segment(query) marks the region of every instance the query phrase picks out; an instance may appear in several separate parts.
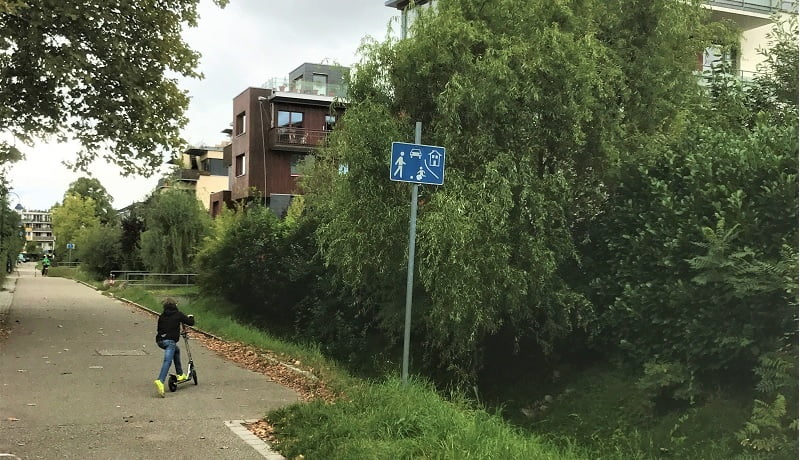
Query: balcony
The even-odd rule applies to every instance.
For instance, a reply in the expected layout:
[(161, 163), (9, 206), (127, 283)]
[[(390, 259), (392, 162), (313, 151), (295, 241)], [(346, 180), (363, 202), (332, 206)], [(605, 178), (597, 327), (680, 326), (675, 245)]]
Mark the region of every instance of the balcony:
[(324, 130), (315, 130), (302, 128), (284, 127), (278, 127), (270, 130), (269, 142), (272, 149), (295, 151), (307, 151), (314, 147), (321, 146), (325, 141), (329, 132)]
[(780, 11), (787, 12), (796, 12), (794, 6), (793, 1), (789, 0), (707, 0), (707, 3), (712, 7), (728, 8), (750, 13), (769, 15)]

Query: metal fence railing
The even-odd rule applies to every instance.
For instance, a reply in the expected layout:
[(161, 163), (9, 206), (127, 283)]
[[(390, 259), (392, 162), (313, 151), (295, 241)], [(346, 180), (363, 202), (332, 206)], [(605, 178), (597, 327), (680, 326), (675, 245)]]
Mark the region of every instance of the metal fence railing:
[(186, 273), (157, 273), (141, 271), (112, 271), (111, 276), (115, 283), (124, 282), (130, 285), (145, 286), (158, 286), (162, 287), (177, 286), (187, 286), (194, 285), (196, 274)]
[(71, 262), (55, 261), (51, 266), (56, 267), (77, 268), (80, 264), (80, 262)]

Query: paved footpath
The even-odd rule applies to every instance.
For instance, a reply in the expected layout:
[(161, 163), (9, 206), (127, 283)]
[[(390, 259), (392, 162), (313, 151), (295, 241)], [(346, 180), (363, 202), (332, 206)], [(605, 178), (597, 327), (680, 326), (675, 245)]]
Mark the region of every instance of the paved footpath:
[[(6, 311), (11, 330), (10, 336), (0, 343), (0, 458), (41, 459), (139, 459), (181, 458), (208, 459), (263, 459), (266, 455), (244, 441), (226, 422), (261, 418), (267, 411), (298, 401), (297, 394), (257, 373), (244, 369), (204, 348), (199, 341), (189, 340), (198, 373), (198, 386), (191, 383), (180, 385), (174, 394), (167, 391), (165, 399), (158, 397), (153, 384), (161, 365), (164, 353), (153, 343), (157, 318), (125, 303), (108, 297), (80, 283), (62, 278), (34, 276), (33, 263), (22, 265), (19, 273), (10, 275), (0, 295), (0, 316)], [(197, 317), (197, 325), (202, 328), (202, 318)], [(182, 356), (186, 362), (182, 341)]]

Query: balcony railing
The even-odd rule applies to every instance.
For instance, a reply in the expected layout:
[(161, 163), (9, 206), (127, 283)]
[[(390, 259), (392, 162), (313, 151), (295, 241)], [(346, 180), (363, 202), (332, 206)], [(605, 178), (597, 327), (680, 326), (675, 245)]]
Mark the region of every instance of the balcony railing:
[(321, 83), (305, 80), (290, 80), (286, 78), (273, 78), (263, 84), (263, 86), (274, 91), (287, 92), (302, 94), (306, 94), (337, 97), (342, 98), (346, 97), (347, 88), (344, 84)]
[(53, 236), (43, 236), (33, 235), (30, 241), (43, 242), (54, 241), (54, 240)]
[[(743, 86), (747, 86), (753, 84), (755, 78), (762, 74), (758, 72), (738, 70), (729, 70), (727, 73), (737, 79)], [(703, 86), (710, 85), (713, 78), (713, 73), (706, 69), (704, 70), (695, 72), (699, 82)]]
[(781, 11), (788, 12), (796, 12), (794, 2), (790, 0), (707, 0), (707, 3), (712, 6), (724, 7), (731, 8), (754, 13), (769, 14)]
[(200, 171), (192, 169), (182, 169), (176, 174), (176, 178), (183, 181), (186, 180), (193, 181), (197, 181), (200, 175)]
[(159, 179), (156, 188), (160, 189), (173, 186), (180, 186), (184, 183), (193, 183), (198, 181), (200, 176), (203, 172), (198, 170), (186, 169), (180, 169), (169, 176)]
[(271, 128), (270, 140), (273, 147), (278, 146), (314, 147), (323, 144), (329, 132), (324, 130), (316, 130), (301, 128), (285, 127)]

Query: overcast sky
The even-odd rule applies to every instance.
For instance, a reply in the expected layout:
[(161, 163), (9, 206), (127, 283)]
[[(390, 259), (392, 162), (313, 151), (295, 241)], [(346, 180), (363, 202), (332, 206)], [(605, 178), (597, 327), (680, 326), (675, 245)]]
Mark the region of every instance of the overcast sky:
[[(211, 0), (201, 0), (198, 27), (184, 31), (184, 37), (189, 46), (202, 54), (199, 69), (206, 78), (202, 80), (181, 80), (181, 87), (189, 92), (191, 100), (187, 115), (189, 121), (183, 135), (191, 145), (213, 145), (226, 139), (221, 130), (229, 126), (232, 120), (232, 99), (248, 86), (260, 86), (273, 77), (287, 77), (289, 72), (304, 62), (316, 63), (330, 61), (349, 66), (358, 60), (356, 51), (363, 38), (368, 35), (380, 41), (385, 38), (390, 21), (395, 35), (399, 35), (399, 12), (383, 5), (385, 0), (231, 0), (226, 9), (218, 9)], [(12, 209), (19, 200), (26, 209), (48, 209), (62, 198), (70, 183), (86, 174), (67, 171), (60, 161), (73, 159), (78, 147), (74, 144), (39, 143), (32, 148), (24, 147), (26, 159), (14, 165), (9, 173), (12, 190), (20, 197), (9, 195)], [(116, 168), (98, 160), (90, 168), (93, 177), (97, 178), (113, 198), (113, 206), (119, 209), (143, 198), (154, 188), (160, 175), (122, 177)]]

